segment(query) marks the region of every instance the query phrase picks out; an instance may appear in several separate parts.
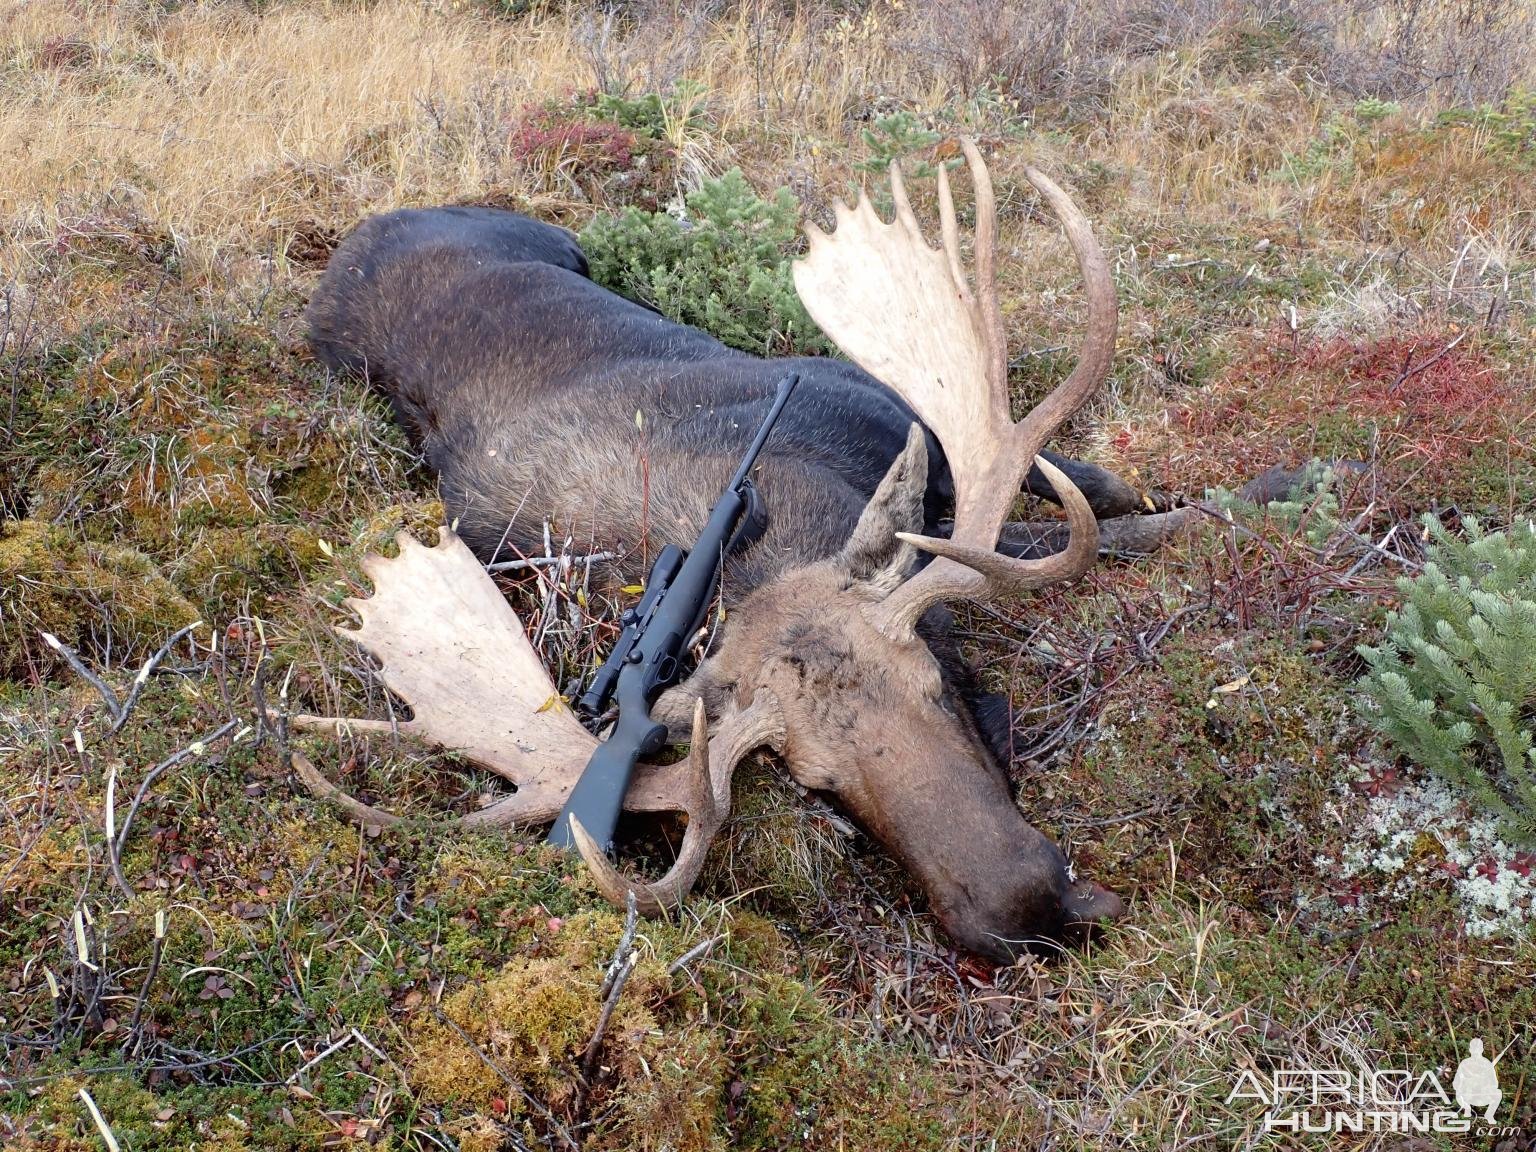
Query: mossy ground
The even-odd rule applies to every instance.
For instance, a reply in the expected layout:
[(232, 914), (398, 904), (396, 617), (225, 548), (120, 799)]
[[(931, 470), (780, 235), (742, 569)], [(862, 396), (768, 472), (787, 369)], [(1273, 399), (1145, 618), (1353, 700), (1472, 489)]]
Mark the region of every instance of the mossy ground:
[[(1044, 67), (953, 21), (962, 4), (677, 15), (600, 29), (582, 6), (385, 4), (32, 7), (0, 27), (3, 300), (0, 397), (0, 1144), (29, 1151), (101, 1148), (86, 1092), (123, 1149), (495, 1148), (904, 1148), (1340, 1146), (1259, 1132), (1261, 1108), (1228, 1097), (1238, 1070), (1371, 1065), (1450, 1073), (1473, 1035), (1500, 1051), (1508, 1121), (1534, 1131), (1536, 944), (1514, 935), (1469, 940), (1449, 886), (1368, 904), (1320, 864), (1357, 834), (1357, 803), (1394, 771), (1351, 710), (1356, 644), (1376, 636), (1397, 575), (1418, 558), (1414, 516), (1474, 512), (1492, 525), (1536, 511), (1533, 189), (1528, 98), (1407, 84), (1399, 106), (1361, 100), (1359, 66), (1379, 27), (1325, 30), (1286, 17), (1145, 29), (1149, 51), (1114, 48), (1108, 5), (1078, 6), (1067, 21), (1101, 21)], [(298, 318), (331, 244), (367, 211), (446, 201), (496, 202), (577, 227), (626, 204), (652, 211), (734, 164), (762, 194), (786, 185), (813, 218), (911, 134), (879, 119), (899, 108), (940, 132), (977, 131), (993, 151), (1002, 212), (1004, 298), (1021, 404), (1067, 370), (1081, 314), (1071, 260), (1024, 190), (1025, 156), (1061, 177), (1081, 198), (1116, 268), (1123, 322), (1113, 382), (1063, 439), (1146, 486), (1191, 493), (1316, 455), (1374, 466), (1342, 489), (1337, 529), (1321, 540), (1280, 516), (1247, 515), (1144, 562), (1103, 566), (1077, 587), (962, 614), (983, 677), (1014, 700), (1020, 805), (1091, 874), (1130, 897), (1130, 916), (1089, 950), (997, 970), (952, 950), (890, 860), (768, 766), (743, 772), (736, 818), (685, 914), (640, 927), (637, 965), (585, 1085), (578, 1078), (621, 919), (536, 832), (468, 834), (427, 817), (470, 807), (487, 783), (446, 757), (377, 737), (303, 744), (347, 784), (422, 818), (384, 831), (360, 829), (296, 789), (258, 704), (381, 716), (387, 704), (358, 654), (329, 631), (344, 597), (364, 592), (358, 561), (403, 527), (425, 537), (441, 515), (432, 484), (379, 400), (306, 356)], [(126, 696), (136, 671), (180, 626), (205, 622), (167, 655), (114, 736), (97, 697), (40, 640), (53, 632)], [(1435, 6), (1415, 45), (1426, 60), (1468, 32)], [(152, 768), (169, 760), (134, 815), (116, 883), (107, 846)], [(920, 212), (932, 207), (932, 180), (911, 181)], [(1461, 73), (1498, 62), (1491, 40)], [(665, 827), (641, 846), (664, 858)]]

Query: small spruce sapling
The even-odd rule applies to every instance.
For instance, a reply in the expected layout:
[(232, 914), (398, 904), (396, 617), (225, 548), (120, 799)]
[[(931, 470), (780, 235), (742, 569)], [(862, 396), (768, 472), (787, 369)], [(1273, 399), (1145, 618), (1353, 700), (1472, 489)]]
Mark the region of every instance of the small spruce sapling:
[(1536, 712), (1536, 523), (1525, 521), (1504, 532), (1485, 533), (1475, 520), (1464, 518), (1465, 538), (1454, 537), (1434, 517), (1424, 519), (1431, 538), (1429, 562), (1418, 576), (1398, 581), (1404, 604), (1388, 616), (1383, 644), (1358, 649), (1372, 669), (1360, 682), (1362, 715), (1403, 755), (1444, 777), (1500, 818), (1506, 833), (1518, 841), (1536, 841), (1536, 751), (1531, 733)]
[(800, 240), (798, 206), (790, 191), (781, 188), (768, 199), (758, 197), (739, 170), (733, 169), (718, 179), (708, 181), (687, 197), (685, 221), (663, 212), (648, 213), (635, 209), (595, 218), (580, 236), (595, 282), (652, 306), (673, 320), (703, 328), (726, 344), (755, 354), (828, 353), (834, 350), (802, 306), (792, 283), (790, 265)]

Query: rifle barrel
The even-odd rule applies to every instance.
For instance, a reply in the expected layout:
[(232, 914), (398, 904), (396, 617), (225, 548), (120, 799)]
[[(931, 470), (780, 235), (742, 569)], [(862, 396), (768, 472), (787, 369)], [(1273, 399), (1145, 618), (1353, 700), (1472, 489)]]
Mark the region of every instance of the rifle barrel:
[(755, 436), (730, 484), (730, 489), (738, 489), (747, 479), (778, 418), (799, 380), (799, 373), (790, 373), (780, 382), (774, 402), (769, 412)]
[(774, 402), (730, 484), (714, 506), (693, 547), (686, 554), (670, 544), (657, 559), (641, 607), (598, 674), (582, 704), (592, 711), (615, 696), (619, 706), (618, 721), (606, 740), (601, 741), (568, 798), (549, 835), (549, 843), (571, 848), (570, 818), (575, 815), (604, 852), (608, 849), (637, 760), (660, 749), (668, 729), (650, 718), (650, 708), (660, 693), (678, 679), (678, 661), (704, 620), (718, 584), (723, 554), (743, 517), (751, 494), (748, 474), (800, 377), (792, 372), (781, 381)]

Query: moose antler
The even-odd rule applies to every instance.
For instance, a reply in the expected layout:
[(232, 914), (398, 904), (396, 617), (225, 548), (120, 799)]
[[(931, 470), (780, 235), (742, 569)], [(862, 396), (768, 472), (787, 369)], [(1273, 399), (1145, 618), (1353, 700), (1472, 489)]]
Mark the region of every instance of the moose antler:
[[(337, 626), (334, 631), (368, 649), (380, 662), (379, 675), (389, 689), (413, 708), (413, 719), (400, 723), (302, 715), (291, 719), (296, 726), (323, 730), (401, 731), (455, 751), (515, 785), (515, 793), (461, 819), (472, 825), (536, 825), (556, 818), (598, 743), (568, 711), (509, 603), (466, 545), (448, 527), (441, 527), (437, 547), (425, 547), (407, 533), (397, 534), (398, 558), (369, 555), (362, 566), (376, 587), (372, 596), (345, 601), (362, 621), (356, 630)], [(784, 724), (773, 698), (761, 694), (747, 710), (728, 716), (713, 741), (708, 740), (700, 701), (694, 719), (692, 750), (685, 763), (663, 766), (639, 765), (624, 804), (631, 811), (683, 811), (690, 818), (678, 860), (666, 876), (648, 886), (623, 879), (589, 840), (579, 846), (604, 895), (621, 906), (633, 888), (642, 906), (652, 911), (681, 901), (699, 872), (707, 846), (729, 813), (731, 778), (740, 759), (760, 745), (778, 745)], [(306, 787), (367, 823), (392, 823), (399, 817), (349, 797), (299, 753), (294, 754), (295, 770)]]
[[(945, 168), (937, 173), (943, 250), (927, 246), (906, 194), (898, 163), (889, 170), (896, 217), (886, 224), (863, 193), (856, 207), (836, 205), (837, 227), (831, 236), (808, 224), (809, 251), (793, 268), (796, 287), (810, 314), (846, 354), (898, 392), (942, 443), (956, 485), (954, 532), (949, 540), (899, 533), (902, 539), (939, 557), (873, 609), (870, 616), (888, 634), (908, 634), (924, 611), (939, 600), (992, 598), (1078, 577), (1092, 565), (1097, 552), (1097, 523), (1087, 502), (1069, 479), (1038, 454), (1048, 438), (1091, 394), (1106, 376), (1113, 356), (1117, 315), (1110, 270), (1084, 216), (1057, 185), (1031, 167), (1024, 172), (1065, 228), (1085, 281), (1090, 312), (1080, 359), (1068, 378), (1018, 424), (1010, 420), (1006, 340), (997, 298), (995, 197), (985, 163), (972, 140), (960, 142), (973, 176), (976, 222), (974, 291), (965, 274), (953, 201)], [(1063, 551), (1040, 559), (1015, 559), (996, 552), (997, 537), (1032, 462), (1036, 462), (1061, 497), (1071, 534)]]

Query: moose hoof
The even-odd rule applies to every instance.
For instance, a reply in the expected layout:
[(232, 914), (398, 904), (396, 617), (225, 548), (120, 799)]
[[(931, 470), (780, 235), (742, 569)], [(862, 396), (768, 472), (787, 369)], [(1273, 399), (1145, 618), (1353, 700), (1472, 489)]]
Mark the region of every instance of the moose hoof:
[(1125, 914), (1126, 906), (1121, 896), (1090, 880), (1082, 880), (1071, 885), (1063, 902), (1067, 925), (1074, 936), (1088, 937), (1092, 935), (1093, 931), (1108, 922), (1120, 919)]

